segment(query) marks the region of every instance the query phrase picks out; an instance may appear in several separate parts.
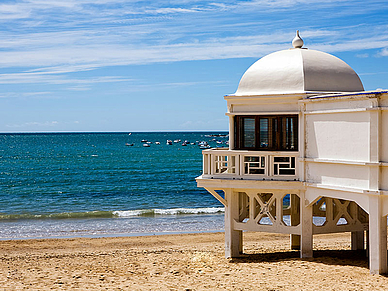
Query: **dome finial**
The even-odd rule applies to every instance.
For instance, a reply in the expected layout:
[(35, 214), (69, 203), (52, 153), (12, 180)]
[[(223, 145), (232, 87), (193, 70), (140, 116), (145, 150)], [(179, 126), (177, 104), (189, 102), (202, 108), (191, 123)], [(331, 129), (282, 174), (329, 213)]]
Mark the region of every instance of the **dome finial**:
[(304, 43), (300, 36), (299, 35), (299, 30), (297, 30), (296, 33), (296, 35), (294, 39), (292, 40), (292, 44), (294, 48), (302, 48)]

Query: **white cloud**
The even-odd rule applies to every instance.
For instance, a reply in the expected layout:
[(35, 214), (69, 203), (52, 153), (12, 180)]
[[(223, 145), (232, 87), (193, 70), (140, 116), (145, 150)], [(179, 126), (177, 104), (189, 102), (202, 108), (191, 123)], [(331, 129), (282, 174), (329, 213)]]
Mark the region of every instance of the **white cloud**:
[(0, 98), (17, 98), (32, 97), (41, 99), (42, 98), (48, 98), (52, 99), (52, 92), (47, 91), (43, 91), (41, 92), (12, 92), (2, 93), (0, 94)]
[(388, 56), (388, 47), (384, 48), (379, 52), (380, 57), (381, 56)]
[(7, 124), (6, 127), (11, 128), (17, 128), (34, 127), (54, 127), (58, 125), (59, 124), (58, 121), (49, 121), (41, 122), (34, 121), (30, 122), (26, 122), (21, 124)]
[(53, 84), (77, 84), (86, 85), (100, 83), (105, 83), (128, 82), (133, 82), (134, 79), (117, 76), (104, 76), (100, 77), (80, 78), (69, 78), (65, 76), (59, 75), (55, 75), (51, 72), (47, 73), (39, 72), (25, 72), (23, 73), (18, 73), (0, 74), (0, 84), (18, 84), (22, 83), (26, 84), (31, 83), (38, 84), (36, 83)]
[[(278, 28), (279, 22), (272, 24), (264, 20), (255, 22), (248, 18), (230, 22), (225, 16), (233, 17), (248, 7), (252, 10), (264, 6), (281, 8), (288, 7), (315, 10), (322, 5), (328, 5), (332, 8), (359, 3), (355, 1), (324, 1), (308, 0), (292, 1), (288, 0), (222, 1), (215, 3), (191, 0), (157, 1), (93, 0), (25, 0), (10, 4), (0, 5), (0, 10), (18, 18), (28, 18), (24, 21), (5, 22), (8, 26), (14, 24), (18, 29), (3, 30), (0, 34), (0, 68), (29, 68), (18, 74), (0, 74), (0, 82), (79, 83), (93, 82), (93, 80), (76, 80), (47, 76), (90, 70), (110, 66), (200, 60), (252, 57), (260, 57), (270, 52), (289, 48), (294, 32), (287, 28)], [(385, 26), (375, 27), (373, 34), (367, 25), (355, 27), (314, 28), (305, 25), (306, 29), (302, 31), (302, 36), (307, 42), (307, 46), (329, 52), (350, 51), (369, 49), (382, 49), (380, 56), (387, 56), (388, 35), (380, 32), (387, 30)], [(113, 78), (102, 82), (113, 82), (128, 81)], [(33, 29), (29, 29), (31, 21), (38, 26)], [(266, 29), (263, 31), (251, 31), (254, 27)], [(233, 14), (222, 12), (226, 9), (233, 9)], [(263, 9), (258, 12), (263, 14), (270, 13)], [(144, 14), (141, 18), (137, 13)]]

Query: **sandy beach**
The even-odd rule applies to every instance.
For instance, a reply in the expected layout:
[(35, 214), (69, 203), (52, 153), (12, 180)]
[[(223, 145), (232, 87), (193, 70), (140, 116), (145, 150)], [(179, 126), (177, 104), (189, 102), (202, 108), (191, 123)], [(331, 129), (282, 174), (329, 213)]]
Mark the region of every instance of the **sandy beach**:
[(244, 233), (244, 257), (237, 259), (224, 259), (224, 233), (200, 233), (196, 234), (165, 235), (134, 237), (54, 239), (0, 241), (0, 290), (156, 290), (340, 290), (387, 290), (388, 277), (369, 274), (367, 257), (363, 253), (350, 251), (350, 234), (318, 235), (314, 237), (314, 258), (306, 260), (298, 258), (298, 252), (289, 250), (289, 239), (287, 235), (279, 235), (260, 233)]

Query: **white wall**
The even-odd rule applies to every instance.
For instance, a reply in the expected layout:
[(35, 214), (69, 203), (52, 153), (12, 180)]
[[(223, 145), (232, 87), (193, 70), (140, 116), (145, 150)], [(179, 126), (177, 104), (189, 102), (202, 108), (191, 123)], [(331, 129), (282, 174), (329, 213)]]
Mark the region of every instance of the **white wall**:
[(388, 162), (388, 111), (382, 111), (381, 118), (381, 134), (380, 153), (380, 161), (384, 162)]
[(343, 113), (321, 114), (316, 114), (306, 115), (306, 157), (324, 159), (346, 161), (361, 161), (365, 162), (369, 161), (369, 141), (370, 131), (369, 112), (364, 112)]
[(326, 163), (308, 162), (306, 165), (306, 182), (328, 186), (345, 187), (363, 189), (369, 189), (369, 168), (366, 166), (354, 165), (350, 165), (330, 163)]

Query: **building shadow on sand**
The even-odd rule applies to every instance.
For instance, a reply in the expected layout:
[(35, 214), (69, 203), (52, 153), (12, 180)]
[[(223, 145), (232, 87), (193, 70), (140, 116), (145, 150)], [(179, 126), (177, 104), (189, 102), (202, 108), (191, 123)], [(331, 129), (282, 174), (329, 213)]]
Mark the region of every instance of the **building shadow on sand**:
[(329, 265), (344, 266), (355, 266), (365, 268), (369, 268), (368, 263), (368, 258), (365, 250), (317, 250), (313, 252), (313, 258), (303, 259), (299, 257), (299, 251), (294, 251), (278, 252), (258, 254), (244, 254), (240, 257), (231, 259), (229, 263), (240, 264), (254, 263), (265, 262), (271, 262), (292, 261), (296, 260), (300, 261), (307, 261)]

